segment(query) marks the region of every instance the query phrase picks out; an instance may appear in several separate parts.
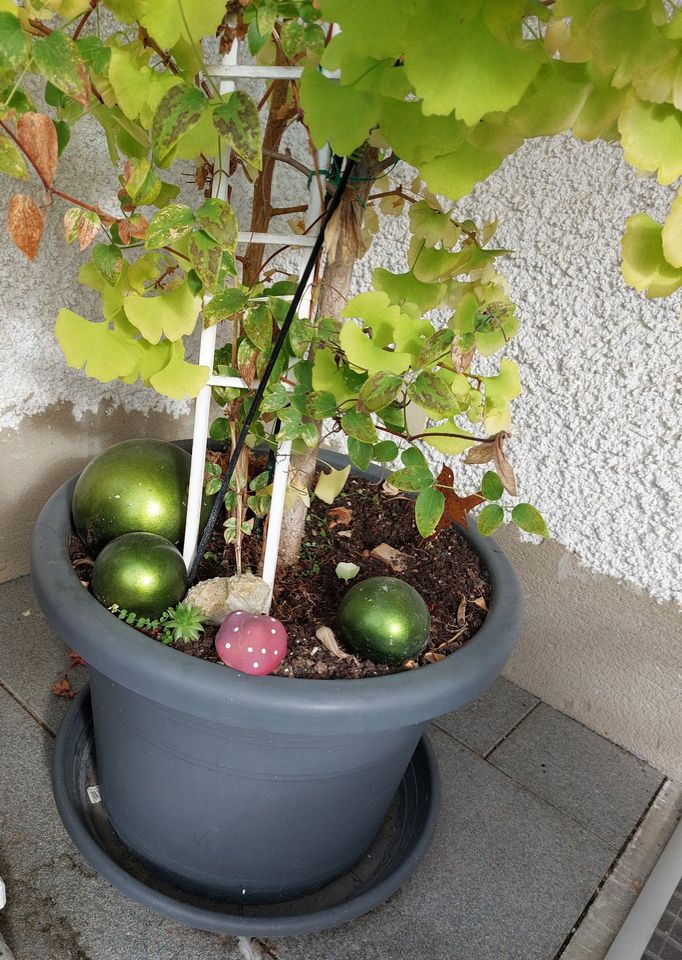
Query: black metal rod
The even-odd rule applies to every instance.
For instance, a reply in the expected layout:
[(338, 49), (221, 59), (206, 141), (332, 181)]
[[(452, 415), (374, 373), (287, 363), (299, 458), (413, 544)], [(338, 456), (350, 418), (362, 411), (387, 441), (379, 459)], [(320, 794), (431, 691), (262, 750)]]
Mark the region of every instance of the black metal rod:
[(188, 577), (188, 585), (192, 585), (196, 577), (200, 560), (207, 546), (216, 524), (218, 516), (239, 458), (244, 446), (248, 432), (257, 415), (268, 382), (285, 342), (290, 327), (307, 284), (323, 245), (326, 228), (340, 202), (350, 178), (354, 163), (350, 158), (347, 162), (339, 183), (325, 212), (315, 244), (312, 249), (287, 313), (274, 344), (272, 352), (265, 370), (253, 397), (234, 447), (213, 507), (200, 537)]

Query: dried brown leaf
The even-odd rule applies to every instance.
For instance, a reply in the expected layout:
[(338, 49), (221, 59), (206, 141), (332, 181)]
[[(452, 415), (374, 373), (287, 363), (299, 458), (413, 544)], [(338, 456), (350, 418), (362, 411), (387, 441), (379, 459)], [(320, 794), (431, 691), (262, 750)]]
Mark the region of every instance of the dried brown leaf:
[(353, 512), (350, 508), (339, 506), (328, 510), (327, 514), (329, 527), (333, 529), (337, 526), (342, 525), (346, 526), (350, 524), (353, 516)]
[(72, 688), (68, 678), (66, 674), (62, 680), (55, 681), (52, 685), (51, 690), (54, 695), (58, 697), (70, 700), (74, 699), (75, 693)]
[(43, 213), (34, 200), (29, 195), (16, 194), (11, 197), (9, 204), (7, 222), (9, 232), (14, 242), (19, 249), (29, 260), (33, 260), (37, 253), (44, 228), (45, 219)]
[(402, 572), (406, 567), (408, 558), (404, 553), (386, 543), (382, 543), (370, 551), (370, 555), (382, 561), (395, 572)]
[(463, 462), (469, 464), (483, 464), (492, 461), (495, 456), (495, 444), (491, 441), (486, 441), (471, 447), (467, 452), (464, 458)]
[(440, 661), (445, 659), (445, 654), (434, 652), (436, 651), (428, 651), (424, 656), (424, 661), (428, 663), (432, 663)]
[(98, 219), (96, 220), (83, 217), (78, 221), (77, 232), (80, 251), (84, 251), (93, 241), (101, 228), (101, 224)]
[(86, 666), (85, 660), (77, 653), (73, 650), (70, 650), (68, 655), (69, 657), (71, 667)]
[(418, 663), (415, 659), (411, 659), (404, 662), (403, 667), (406, 670), (410, 670), (418, 668)]
[(17, 123), (17, 138), (22, 149), (38, 173), (46, 187), (50, 187), (54, 181), (58, 158), (58, 143), (55, 125), (49, 116), (41, 113), (26, 112), (20, 117)]
[(436, 530), (436, 534), (455, 523), (466, 528), (467, 524), (467, 513), (472, 509), (482, 503), (484, 499), (476, 493), (465, 497), (460, 497), (454, 489), (454, 475), (451, 468), (443, 466), (436, 482), (445, 497), (444, 511)]
[(336, 531), (336, 535), (340, 537), (348, 538), (349, 540), (352, 536), (352, 534), (351, 530), (339, 530), (341, 531)]
[(382, 485), (382, 492), (389, 496), (395, 496), (400, 494), (400, 490), (396, 487), (391, 484), (387, 479)]
[(316, 637), (326, 648), (331, 653), (339, 659), (349, 659), (357, 662), (357, 659), (345, 651), (340, 647), (333, 631), (328, 626), (321, 626), (316, 631)]
[(488, 607), (486, 601), (483, 597), (480, 597), (475, 599), (471, 602), (482, 610), (487, 611)]
[(453, 368), (456, 372), (461, 374), (465, 373), (469, 370), (475, 354), (475, 347), (465, 352), (461, 350), (456, 341), (452, 343), (451, 352), (451, 360)]
[(463, 595), (458, 606), (457, 615), (457, 621), (458, 625), (463, 626), (466, 624), (466, 611), (467, 601)]
[(517, 496), (517, 488), (515, 476), (512, 466), (507, 459), (503, 449), (503, 441), (509, 435), (502, 431), (496, 435), (494, 446), (494, 459), (499, 477), (504, 487), (510, 495)]

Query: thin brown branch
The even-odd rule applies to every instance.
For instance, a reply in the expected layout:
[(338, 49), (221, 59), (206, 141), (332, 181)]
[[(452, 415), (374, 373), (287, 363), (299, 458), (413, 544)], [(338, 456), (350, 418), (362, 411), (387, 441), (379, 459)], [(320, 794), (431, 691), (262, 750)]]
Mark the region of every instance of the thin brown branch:
[(97, 5), (98, 0), (90, 0), (90, 5), (89, 9), (85, 11), (74, 32), (72, 38), (73, 40), (77, 40), (89, 18)]
[(277, 161), (282, 162), (292, 167), (300, 172), (307, 177), (309, 176), (311, 172), (310, 168), (290, 155), (289, 153), (283, 153), (265, 148), (263, 150), (263, 155)]
[(298, 213), (305, 213), (308, 209), (308, 204), (301, 204), (301, 205), (285, 207), (273, 207), (270, 212), (272, 217), (288, 215)]
[(492, 437), (481, 438), (466, 434), (454, 432), (430, 432), (428, 431), (411, 435), (377, 424), (376, 425), (377, 429), (413, 443), (416, 440), (431, 437), (437, 437), (461, 439), (471, 441), (474, 443), (494, 443), (496, 438)]

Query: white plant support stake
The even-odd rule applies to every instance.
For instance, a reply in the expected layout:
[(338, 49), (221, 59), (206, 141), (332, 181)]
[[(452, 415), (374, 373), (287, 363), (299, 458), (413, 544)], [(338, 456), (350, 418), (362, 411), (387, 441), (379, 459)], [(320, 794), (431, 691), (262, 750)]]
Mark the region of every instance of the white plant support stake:
[[(208, 366), (211, 374), (196, 400), (189, 488), (183, 554), (186, 567), (190, 568), (195, 555), (199, 534), (204, 475), (204, 468), (208, 434), (212, 386), (227, 386), (248, 389), (248, 385), (240, 378), (212, 374), (216, 344), (217, 326), (201, 329), (199, 364)], [(271, 598), (274, 586), (291, 453), (291, 441), (285, 441), (278, 446), (273, 481), (273, 489), (264, 549), (263, 578), (270, 588)], [(236, 78), (293, 79), (300, 77), (303, 69), (296, 67), (262, 67), (237, 64), (238, 44), (234, 42), (231, 49), (223, 58), (222, 64), (212, 72), (213, 77), (220, 78), (220, 94), (234, 92)], [(239, 232), (238, 242), (253, 242), (276, 246), (299, 247), (313, 247), (317, 234), (296, 235), (292, 234)], [(309, 187), (310, 200), (305, 220), (307, 227), (312, 227), (322, 214), (324, 175), (320, 176), (320, 184), (314, 176)], [(313, 289), (309, 286), (304, 292), (298, 309), (303, 316), (310, 314)], [(223, 199), (227, 198), (227, 180), (221, 174), (214, 183), (213, 195)], [(330, 156), (330, 149), (326, 147), (317, 154), (317, 169), (326, 169)]]
[[(211, 398), (211, 376), (196, 399), (192, 447), (191, 462), (183, 553), (183, 558), (188, 571), (194, 557), (198, 540), (203, 490), (206, 448), (207, 444)], [(200, 345), (199, 363), (208, 367), (212, 374), (215, 353), (217, 326), (203, 328), (203, 321)], [(227, 196), (227, 182), (221, 171), (217, 185), (214, 180), (212, 194), (224, 200)], [(227, 67), (235, 65), (238, 57), (238, 44), (233, 42), (231, 49), (223, 58), (223, 66)], [(221, 95), (235, 91), (235, 83), (230, 80), (221, 80), (219, 87)]]

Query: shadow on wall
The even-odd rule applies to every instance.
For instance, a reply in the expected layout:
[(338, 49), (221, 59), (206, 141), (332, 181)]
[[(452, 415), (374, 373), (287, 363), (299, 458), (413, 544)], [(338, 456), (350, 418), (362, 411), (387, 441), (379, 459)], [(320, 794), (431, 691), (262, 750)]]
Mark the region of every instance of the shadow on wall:
[(102, 402), (97, 413), (85, 415), (80, 421), (74, 420), (71, 403), (62, 403), (39, 415), (23, 420), (20, 430), (0, 432), (0, 458), (2, 482), (0, 486), (0, 583), (29, 572), (30, 539), (33, 523), (44, 503), (55, 489), (103, 449), (123, 439), (146, 436), (173, 439), (191, 435), (190, 417), (174, 419), (166, 414), (125, 413)]

